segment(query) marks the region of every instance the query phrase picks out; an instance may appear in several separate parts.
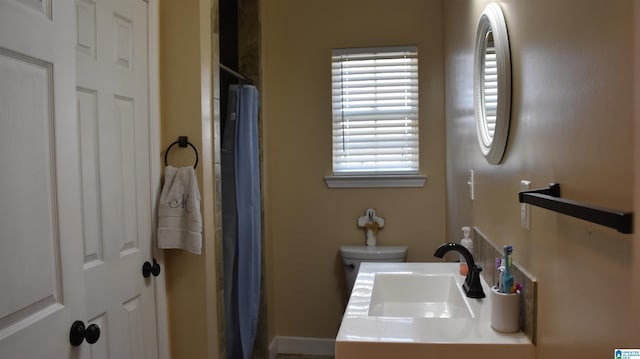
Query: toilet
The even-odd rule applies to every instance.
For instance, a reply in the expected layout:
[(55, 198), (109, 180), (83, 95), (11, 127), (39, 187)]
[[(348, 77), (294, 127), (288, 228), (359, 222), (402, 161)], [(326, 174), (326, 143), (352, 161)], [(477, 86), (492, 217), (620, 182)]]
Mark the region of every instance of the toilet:
[(350, 296), (361, 262), (405, 262), (408, 246), (354, 246), (342, 245), (340, 249), (345, 271), (345, 275), (347, 286), (348, 295)]

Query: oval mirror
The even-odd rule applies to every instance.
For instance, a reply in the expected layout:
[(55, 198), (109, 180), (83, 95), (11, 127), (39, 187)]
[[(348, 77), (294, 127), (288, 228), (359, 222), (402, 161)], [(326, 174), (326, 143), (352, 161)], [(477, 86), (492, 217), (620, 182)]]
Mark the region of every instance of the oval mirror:
[(475, 41), (474, 70), (474, 102), (477, 134), (480, 148), (487, 161), (492, 164), (499, 164), (503, 157), (506, 146), (509, 129), (511, 100), (511, 74), (510, 51), (508, 36), (505, 20), (500, 5), (491, 2), (485, 9), (479, 18)]

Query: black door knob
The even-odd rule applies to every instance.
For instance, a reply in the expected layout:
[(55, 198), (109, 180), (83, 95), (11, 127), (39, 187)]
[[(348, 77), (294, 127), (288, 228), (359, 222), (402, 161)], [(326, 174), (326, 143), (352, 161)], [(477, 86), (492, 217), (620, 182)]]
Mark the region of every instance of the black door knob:
[(151, 273), (154, 277), (157, 277), (160, 273), (161, 269), (159, 263), (158, 264), (155, 258), (153, 258), (153, 262), (152, 266)]
[(143, 264), (142, 270), (143, 278), (148, 278), (151, 274), (155, 277), (157, 277), (160, 273), (161, 269), (159, 264), (154, 257), (153, 262), (153, 264), (147, 261)]
[(85, 328), (83, 321), (76, 320), (72, 325), (70, 331), (69, 339), (72, 346), (78, 346), (86, 339), (87, 343), (92, 344), (97, 342), (100, 336), (100, 330), (99, 326), (95, 324), (91, 324)]
[(85, 339), (89, 344), (93, 344), (97, 342), (99, 340), (100, 336), (100, 329), (98, 325), (94, 324), (91, 324), (86, 328), (85, 333)]

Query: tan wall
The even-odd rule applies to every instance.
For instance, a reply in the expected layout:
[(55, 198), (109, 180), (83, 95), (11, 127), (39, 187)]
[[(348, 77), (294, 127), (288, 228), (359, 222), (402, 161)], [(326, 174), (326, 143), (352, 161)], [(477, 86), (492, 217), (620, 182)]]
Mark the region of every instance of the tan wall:
[[(218, 358), (218, 351), (216, 272), (214, 242), (215, 224), (213, 151), (212, 120), (211, 48), (212, 44), (211, 0), (191, 0), (187, 1), (160, 1), (160, 49), (162, 136), (163, 150), (181, 135), (189, 136), (189, 141), (199, 150), (200, 160), (197, 168), (203, 216), (203, 255), (196, 255), (180, 250), (165, 250), (165, 269), (169, 315), (171, 354), (173, 358)], [(169, 156), (169, 163), (175, 166), (193, 165), (194, 157), (191, 150), (181, 150), (174, 146)]]
[[(432, 252), (445, 238), (445, 191), (443, 85), (441, 4), (439, 0), (429, 1), (336, 0), (318, 1), (274, 0), (262, 5), (262, 97), (261, 102), (263, 123), (265, 222), (269, 335), (324, 337), (335, 337), (344, 309), (346, 296), (343, 270), (339, 253), (340, 244), (364, 244), (364, 232), (357, 228), (356, 221), (367, 207), (374, 207), (385, 220), (385, 227), (380, 233), (378, 245), (409, 245), (409, 261), (425, 261), (433, 259)], [(416, 189), (327, 189), (323, 177), (331, 174), (331, 103), (330, 60), (332, 48), (378, 46), (417, 45), (419, 50), (420, 102), (420, 171), (429, 177), (425, 187)]]
[[(640, 347), (640, 337), (634, 329), (638, 303), (632, 299), (633, 244), (634, 236), (620, 234), (613, 230), (538, 208), (531, 208), (531, 231), (521, 229), (517, 196), (520, 179), (530, 180), (535, 189), (556, 181), (561, 184), (563, 197), (622, 210), (633, 210), (633, 82), (632, 46), (633, 34), (632, 1), (564, 0), (500, 1), (507, 21), (512, 50), (513, 92), (512, 120), (506, 156), (501, 166), (488, 165), (480, 153), (475, 135), (472, 92), (473, 40), (478, 16), (488, 1), (461, 1), (444, 1), (447, 146), (447, 226), (450, 240), (458, 239), (453, 233), (464, 223), (472, 222), (497, 245), (514, 244), (514, 259), (534, 275), (539, 281), (537, 358), (603, 358), (612, 356), (614, 347)], [(469, 168), (476, 171), (476, 198), (473, 202), (468, 199), (466, 181)]]

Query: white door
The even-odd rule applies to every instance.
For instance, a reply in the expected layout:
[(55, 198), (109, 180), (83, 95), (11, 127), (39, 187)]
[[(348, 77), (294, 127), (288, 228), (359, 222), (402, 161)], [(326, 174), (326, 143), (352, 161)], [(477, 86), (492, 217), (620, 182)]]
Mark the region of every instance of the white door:
[(80, 128), (82, 182), (84, 221), (84, 268), (88, 322), (97, 324), (101, 329), (102, 336), (99, 342), (91, 346), (92, 358), (157, 358), (156, 314), (153, 277), (143, 278), (141, 270), (145, 261), (152, 262), (151, 245), (152, 231), (149, 138), (147, 16), (147, 3), (142, 0), (77, 0), (77, 43), (76, 48), (78, 121)]
[(85, 321), (84, 288), (82, 273), (82, 237), (80, 181), (78, 147), (78, 129), (75, 110), (74, 1), (30, 0), (0, 0), (0, 358), (77, 358), (88, 345), (72, 347), (69, 341), (69, 330), (74, 320)]

